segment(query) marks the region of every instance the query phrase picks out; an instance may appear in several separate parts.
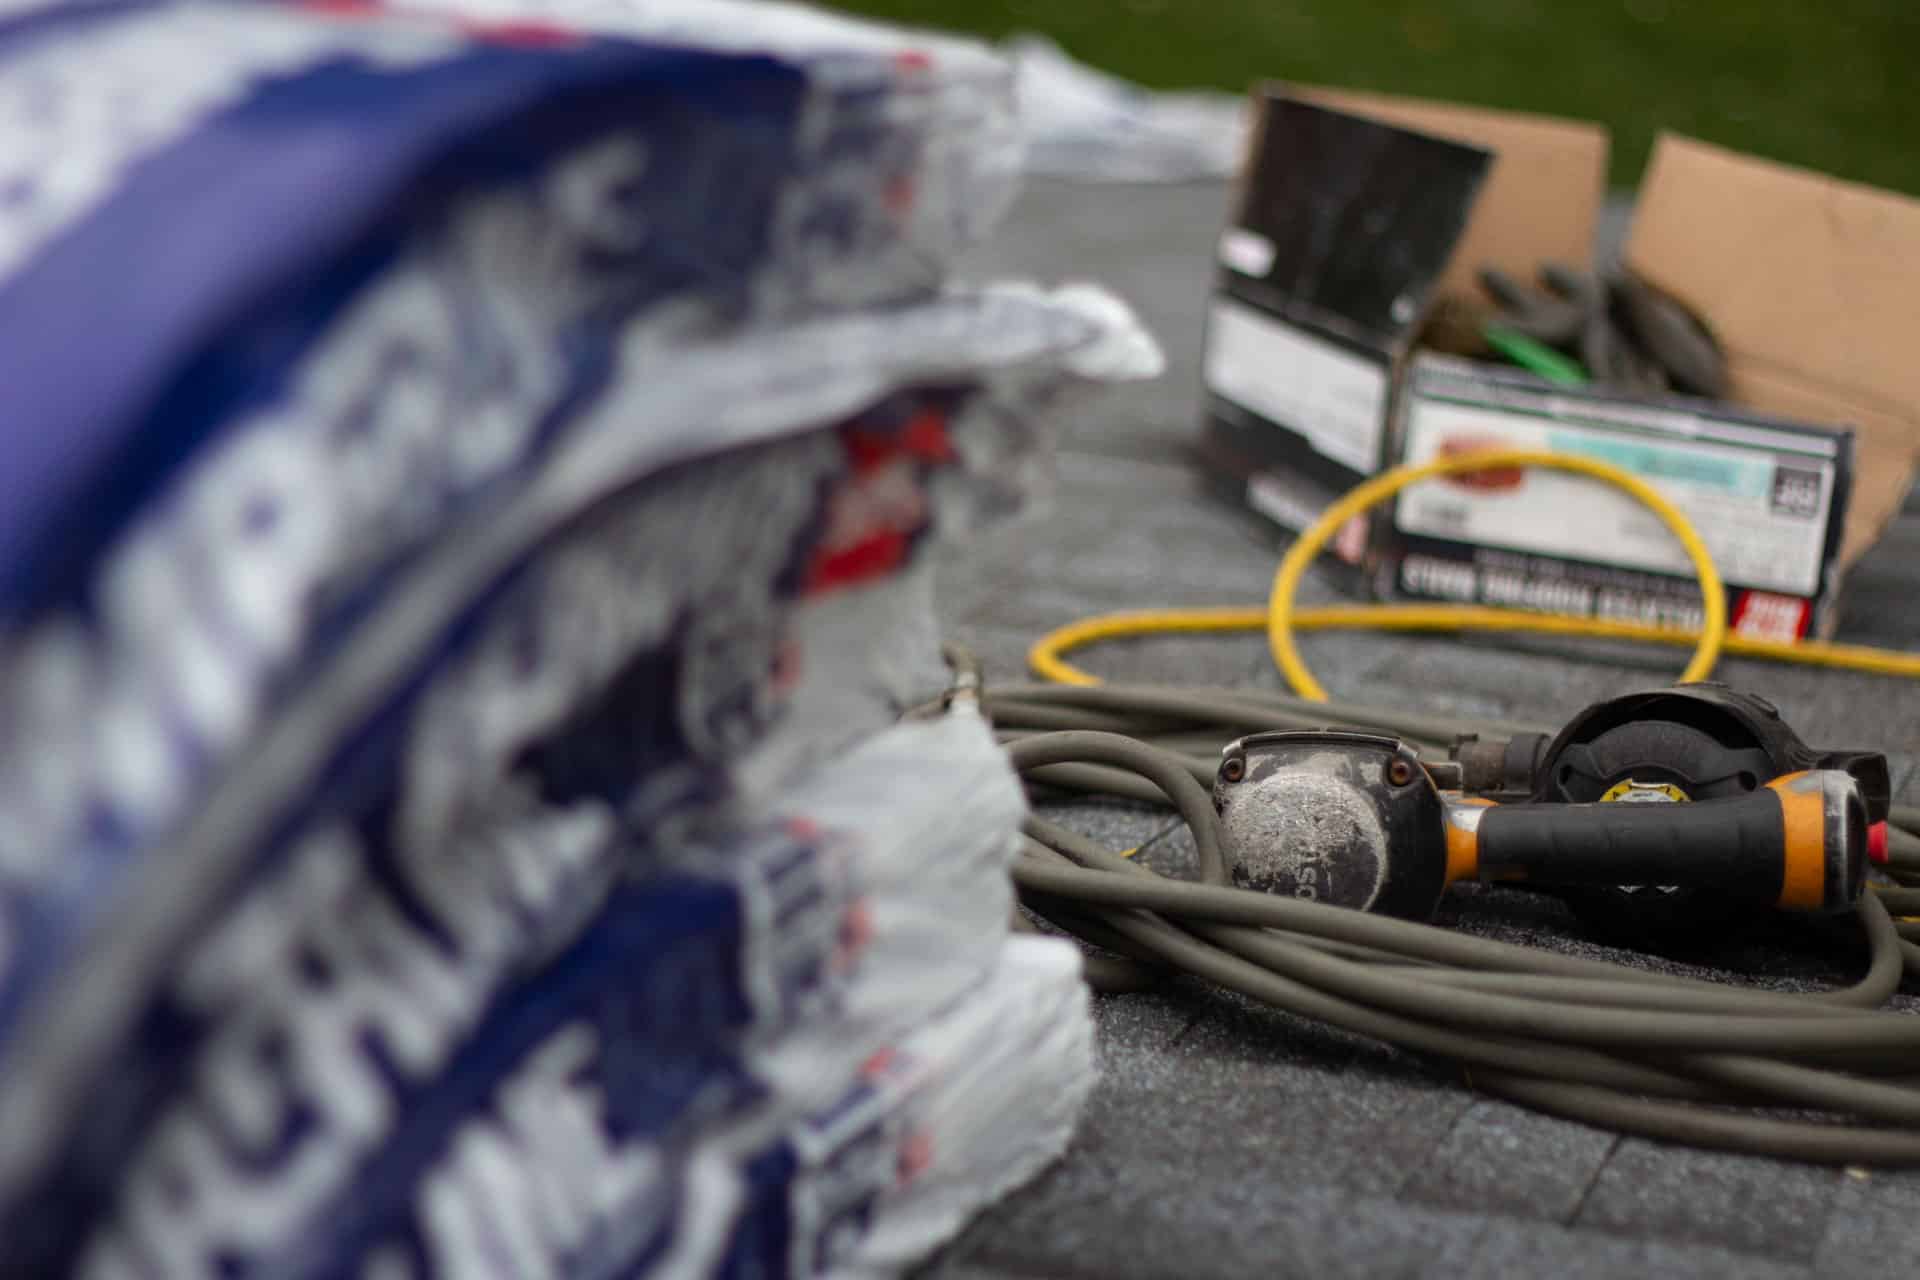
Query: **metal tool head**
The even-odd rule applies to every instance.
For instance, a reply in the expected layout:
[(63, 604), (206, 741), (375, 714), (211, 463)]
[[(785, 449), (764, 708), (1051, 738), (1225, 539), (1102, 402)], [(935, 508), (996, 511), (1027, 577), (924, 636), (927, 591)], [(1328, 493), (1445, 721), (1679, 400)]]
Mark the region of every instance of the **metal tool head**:
[(1239, 886), (1308, 900), (1414, 918), (1429, 917), (1445, 884), (1446, 852), (1441, 803), (1437, 791), (1412, 748), (1392, 737), (1339, 731), (1279, 731), (1246, 735), (1225, 747), (1213, 791), (1222, 844), (1231, 875)]

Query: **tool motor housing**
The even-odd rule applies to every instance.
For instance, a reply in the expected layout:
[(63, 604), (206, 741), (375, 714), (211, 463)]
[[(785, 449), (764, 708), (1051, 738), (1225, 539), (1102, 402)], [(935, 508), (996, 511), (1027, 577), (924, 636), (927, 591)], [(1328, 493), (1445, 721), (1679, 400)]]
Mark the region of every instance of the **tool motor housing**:
[(1593, 704), (1571, 720), (1555, 738), (1538, 746), (1529, 797), (1536, 802), (1586, 803), (1629, 798), (1634, 783), (1643, 788), (1670, 788), (1682, 794), (1660, 793), (1664, 800), (1706, 800), (1749, 793), (1784, 774), (1813, 769), (1839, 769), (1855, 777), (1871, 823), (1885, 821), (1890, 800), (1890, 780), (1884, 754), (1868, 751), (1815, 749), (1804, 742), (1766, 698), (1715, 683), (1694, 683), (1625, 696)]

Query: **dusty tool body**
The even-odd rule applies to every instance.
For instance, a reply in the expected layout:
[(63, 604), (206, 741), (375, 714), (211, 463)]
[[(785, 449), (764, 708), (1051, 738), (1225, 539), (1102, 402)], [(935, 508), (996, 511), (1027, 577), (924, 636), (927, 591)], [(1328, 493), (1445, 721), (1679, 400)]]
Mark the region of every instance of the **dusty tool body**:
[(1852, 907), (1863, 889), (1871, 823), (1885, 820), (1888, 794), (1885, 757), (1873, 752), (1813, 750), (1763, 700), (1713, 685), (1688, 685), (1596, 703), (1558, 734), (1459, 742), (1449, 762), (1423, 763), (1411, 745), (1390, 736), (1334, 731), (1284, 731), (1247, 735), (1225, 747), (1213, 790), (1223, 849), (1236, 884), (1249, 888), (1415, 919), (1430, 915), (1446, 885), (1461, 880), (1516, 881), (1574, 891), (1576, 905), (1600, 914), (1639, 906), (1651, 885), (1663, 910), (1678, 912), (1701, 892), (1724, 904), (1830, 914)]

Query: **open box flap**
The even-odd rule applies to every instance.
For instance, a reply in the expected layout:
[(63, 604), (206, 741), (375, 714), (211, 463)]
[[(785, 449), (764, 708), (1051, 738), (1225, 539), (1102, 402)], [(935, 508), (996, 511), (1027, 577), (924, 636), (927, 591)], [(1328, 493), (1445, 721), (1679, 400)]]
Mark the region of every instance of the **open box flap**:
[(1920, 452), (1920, 361), (1912, 357), (1920, 325), (1920, 201), (1665, 134), (1658, 141), (1638, 202), (1626, 252), (1629, 267), (1705, 315), (1728, 354), (1734, 400), (1764, 410), (1855, 429), (1858, 469), (1840, 562), (1849, 566), (1878, 538), (1905, 499)]
[(1250, 247), (1227, 263), (1245, 300), (1394, 357), (1406, 348), (1476, 202), (1492, 157), (1484, 149), (1303, 98), (1279, 88), (1258, 100), (1253, 159), (1237, 191), (1235, 224)]
[(1602, 127), (1586, 122), (1320, 86), (1288, 85), (1285, 91), (1304, 100), (1492, 151), (1494, 157), (1469, 220), (1438, 283), (1437, 293), (1478, 295), (1477, 270), (1493, 265), (1529, 281), (1543, 261), (1562, 261), (1580, 267), (1591, 261), (1597, 225), (1605, 195), (1610, 138)]

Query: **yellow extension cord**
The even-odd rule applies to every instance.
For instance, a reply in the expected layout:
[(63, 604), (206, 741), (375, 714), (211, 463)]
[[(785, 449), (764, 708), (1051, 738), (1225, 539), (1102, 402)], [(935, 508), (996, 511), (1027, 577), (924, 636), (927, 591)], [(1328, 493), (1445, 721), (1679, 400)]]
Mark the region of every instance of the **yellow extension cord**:
[[(1325, 702), (1328, 695), (1300, 658), (1292, 637), (1297, 630), (1360, 629), (1420, 631), (1507, 631), (1647, 641), (1695, 647), (1681, 680), (1705, 679), (1722, 653), (1910, 678), (1920, 677), (1920, 654), (1814, 641), (1780, 642), (1729, 634), (1721, 579), (1697, 531), (1679, 510), (1639, 478), (1610, 464), (1583, 457), (1532, 451), (1489, 451), (1400, 466), (1358, 486), (1332, 505), (1291, 547), (1277, 571), (1268, 605), (1122, 612), (1086, 618), (1050, 632), (1031, 648), (1028, 665), (1039, 678), (1065, 684), (1095, 685), (1099, 678), (1065, 661), (1064, 653), (1100, 640), (1158, 634), (1265, 630), (1277, 665), (1299, 697)], [(1296, 610), (1293, 600), (1307, 567), (1332, 535), (1348, 521), (1409, 486), (1432, 477), (1519, 466), (1551, 468), (1587, 475), (1623, 489), (1657, 514), (1686, 549), (1702, 588), (1706, 624), (1698, 631), (1469, 605), (1338, 605)]]

